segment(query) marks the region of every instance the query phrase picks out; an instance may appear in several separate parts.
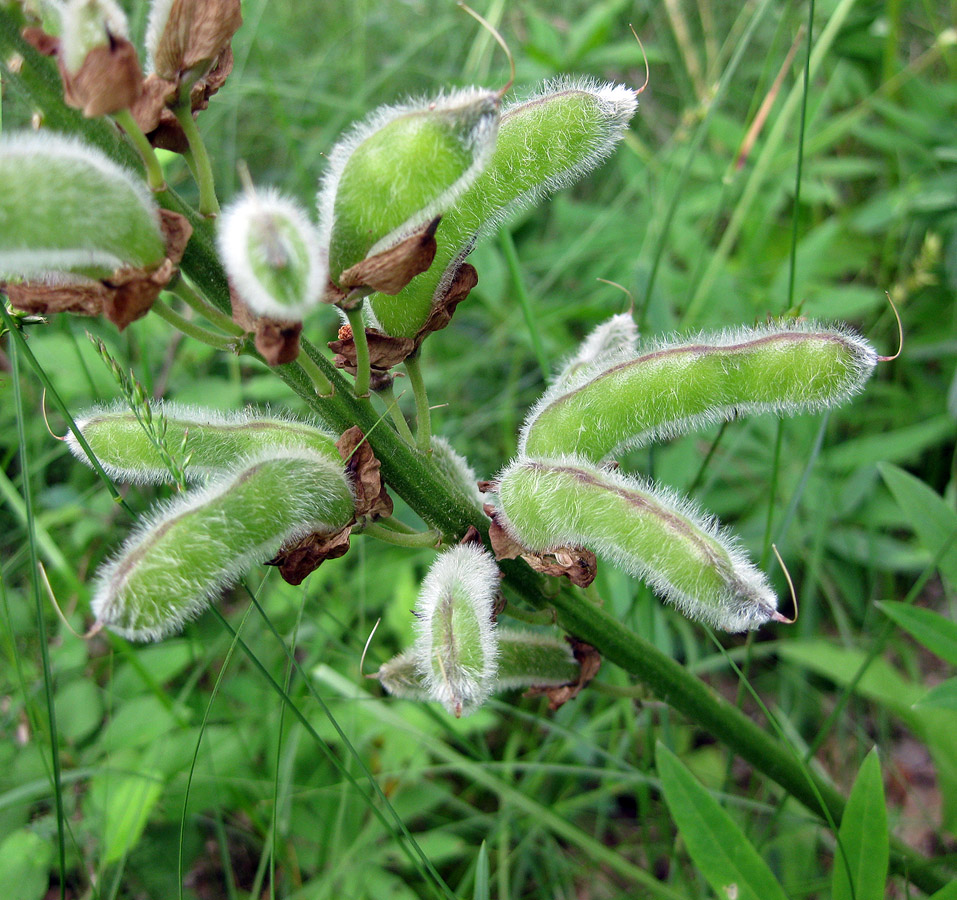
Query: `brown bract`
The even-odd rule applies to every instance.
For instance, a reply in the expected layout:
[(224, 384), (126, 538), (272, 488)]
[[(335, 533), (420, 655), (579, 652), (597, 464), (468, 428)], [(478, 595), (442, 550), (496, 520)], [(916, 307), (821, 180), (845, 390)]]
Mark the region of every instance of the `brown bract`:
[[(427, 320), (414, 338), (394, 337), (373, 328), (366, 328), (367, 342), (369, 349), (373, 389), (387, 380), (387, 370), (397, 365), (416, 352), (428, 335), (447, 326), (458, 304), (465, 299), (478, 282), (477, 270), (467, 262), (460, 267), (442, 299), (434, 305)], [(351, 325), (342, 325), (339, 330), (337, 340), (327, 343), (335, 355), (333, 362), (335, 366), (355, 375), (357, 368), (357, 355)], [(328, 302), (330, 293), (325, 296)], [(330, 289), (336, 287), (330, 283)]]
[(573, 653), (581, 668), (578, 679), (574, 682), (565, 685), (553, 687), (532, 687), (525, 693), (525, 697), (547, 696), (549, 700), (549, 707), (551, 711), (555, 711), (570, 700), (575, 698), (594, 678), (600, 668), (601, 662), (601, 657), (598, 651), (592, 646), (576, 638), (568, 637)]
[(572, 547), (560, 548), (551, 552), (537, 553), (525, 547), (513, 539), (498, 521), (499, 512), (495, 507), (488, 504), (483, 508), (491, 520), (489, 531), (489, 538), (496, 560), (520, 558), (536, 571), (549, 576), (568, 578), (576, 586), (587, 587), (593, 582), (597, 574), (597, 559), (594, 553), (583, 548)]
[(302, 322), (275, 319), (256, 315), (252, 312), (230, 282), (229, 289), (233, 320), (246, 331), (253, 334), (256, 348), (267, 364), (273, 366), (294, 362), (300, 352), (300, 337), (303, 327)]
[(388, 295), (396, 295), (417, 275), (427, 270), (433, 261), (437, 246), (434, 235), (442, 218), (437, 216), (421, 230), (390, 248), (365, 259), (341, 273), (339, 277), (339, 287), (348, 291), (362, 287), (368, 287)]
[[(147, 136), (154, 147), (181, 153), (188, 149), (188, 142), (180, 124), (171, 110), (179, 95), (179, 86), (177, 82), (165, 79), (154, 72), (144, 78), (138, 99), (132, 107), (131, 112), (139, 127)], [(228, 44), (221, 53), (214, 66), (202, 77), (193, 83), (190, 89), (190, 105), (194, 115), (208, 107), (210, 97), (222, 87), (233, 67), (233, 54)]]
[(282, 578), (291, 585), (298, 585), (325, 561), (343, 556), (350, 548), (351, 524), (333, 534), (313, 533), (281, 549), (279, 553), (265, 564), (277, 566)]
[(196, 78), (205, 75), (214, 64), (242, 23), (240, 0), (174, 0), (170, 7), (169, 14), (154, 51), (153, 63), (156, 73), (162, 78), (179, 84), (190, 83)]
[(64, 91), (64, 99), (67, 105), (81, 110), (86, 117), (94, 117), (113, 113), (133, 107), (139, 95), (143, 77), (135, 47), (129, 40), (107, 33), (107, 42), (94, 48), (88, 52), (81, 66), (73, 73), (64, 66), (59, 39), (36, 27), (23, 29), (23, 38), (42, 54), (56, 57)]
[(146, 314), (161, 291), (172, 279), (193, 230), (185, 217), (167, 210), (160, 210), (161, 226), (166, 242), (166, 256), (158, 265), (140, 268), (125, 267), (98, 281), (90, 280), (52, 284), (26, 282), (17, 284), (0, 282), (0, 287), (8, 296), (13, 306), (30, 313), (46, 315), (62, 312), (70, 312), (82, 315), (102, 315), (113, 322), (121, 332), (132, 322)]
[(390, 516), (393, 511), (393, 501), (387, 492), (381, 477), (381, 465), (360, 428), (352, 426), (343, 433), (336, 444), (338, 451), (346, 463), (346, 470), (352, 482), (355, 501), (355, 514), (357, 518), (375, 519), (384, 516)]

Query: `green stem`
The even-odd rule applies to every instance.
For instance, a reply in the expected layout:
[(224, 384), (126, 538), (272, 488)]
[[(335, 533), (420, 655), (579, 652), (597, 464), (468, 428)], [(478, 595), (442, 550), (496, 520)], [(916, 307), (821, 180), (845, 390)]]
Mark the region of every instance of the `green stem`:
[(410, 548), (428, 548), (437, 549), (441, 543), (442, 536), (437, 530), (410, 534), (403, 533), (386, 528), (374, 523), (370, 523), (361, 528), (361, 533), (393, 545)]
[(415, 439), (395, 396), (393, 384), (391, 381), (387, 384), (380, 388), (377, 392), (383, 397), (388, 411), (397, 431), (410, 446), (415, 446)]
[(199, 208), (200, 214), (208, 218), (218, 215), (220, 208), (216, 195), (213, 175), (210, 160), (204, 143), (192, 113), (190, 102), (187, 95), (185, 103), (180, 103), (172, 110), (186, 137), (195, 163), (197, 181), (200, 193)]
[(356, 351), (356, 372), (354, 386), (354, 392), (357, 397), (368, 397), (370, 393), (370, 380), (371, 368), (368, 344), (365, 328), (362, 316), (362, 300), (355, 307), (346, 309), (345, 312), (352, 330), (353, 338)]
[(211, 304), (181, 276), (180, 276), (167, 286), (167, 290), (174, 294), (196, 312), (229, 334), (239, 337), (245, 336), (246, 331), (230, 317)]
[(171, 309), (164, 301), (157, 299), (152, 306), (152, 311), (189, 337), (193, 338), (217, 349), (227, 351), (236, 350), (236, 339), (215, 333), (193, 323)]
[(391, 531), (398, 532), (402, 534), (418, 534), (417, 530), (398, 519), (393, 516), (378, 520), (376, 524)]
[(321, 396), (328, 397), (332, 395), (335, 390), (334, 386), (318, 367), (311, 357), (307, 354), (300, 352), (297, 363), (311, 381), (317, 394)]
[(414, 393), (416, 409), (416, 429), (415, 436), (417, 448), (422, 452), (427, 454), (431, 453), (431, 421), (428, 397), (420, 365), (418, 353), (407, 358), (404, 364)]
[(167, 189), (164, 173), (153, 148), (128, 109), (124, 109), (113, 114), (113, 118), (122, 128), (137, 151), (146, 169), (148, 185), (153, 192), (161, 192)]
[(551, 368), (542, 343), (540, 335), (536, 327), (531, 307), (531, 302), (522, 279), (520, 266), (517, 253), (511, 232), (504, 227), (499, 231), (500, 243), (509, 271), (515, 295), (518, 300), (527, 327), (534, 352), (544, 379), (547, 381), (551, 375)]

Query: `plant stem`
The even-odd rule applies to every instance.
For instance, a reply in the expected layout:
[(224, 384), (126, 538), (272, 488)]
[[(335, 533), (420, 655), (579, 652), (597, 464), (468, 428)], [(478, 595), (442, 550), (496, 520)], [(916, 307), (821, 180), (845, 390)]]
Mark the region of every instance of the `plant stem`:
[(204, 143), (193, 116), (188, 93), (185, 102), (181, 102), (172, 110), (186, 137), (195, 163), (197, 183), (200, 191), (199, 210), (200, 214), (209, 218), (215, 217), (220, 210), (215, 191), (215, 187), (210, 160)]
[(356, 372), (354, 386), (354, 392), (357, 397), (368, 397), (370, 392), (370, 357), (365, 327), (362, 316), (362, 300), (357, 306), (345, 310), (352, 331), (356, 354)]
[(308, 354), (300, 352), (297, 362), (299, 366), (309, 378), (313, 385), (317, 394), (326, 397), (332, 396), (335, 391), (334, 386), (318, 367)]
[(422, 452), (427, 454), (431, 453), (431, 423), (429, 403), (418, 354), (406, 358), (404, 364), (414, 393), (416, 409), (416, 429), (415, 436), (417, 448)]
[(548, 380), (551, 374), (551, 367), (548, 360), (538, 331), (535, 324), (531, 308), (531, 303), (522, 278), (517, 252), (511, 232), (505, 228), (501, 228), (499, 233), (500, 237), (500, 245), (505, 256), (513, 287), (524, 317), (534, 352), (544, 379)]
[(128, 109), (124, 109), (113, 114), (113, 118), (122, 128), (137, 151), (146, 169), (148, 185), (153, 192), (165, 191), (167, 187), (163, 170), (152, 146), (147, 138)]
[(359, 533), (365, 534), (384, 542), (398, 546), (410, 548), (437, 548), (441, 545), (442, 536), (438, 531), (433, 529), (429, 531), (409, 534), (403, 533), (386, 528), (374, 523), (369, 523), (363, 527)]
[(229, 334), (239, 337), (245, 336), (246, 331), (230, 317), (211, 304), (180, 275), (165, 288), (175, 295), (199, 314)]
[(390, 380), (388, 384), (380, 388), (377, 392), (384, 399), (388, 411), (397, 431), (406, 441), (411, 446), (415, 446), (415, 439), (395, 396), (393, 384)]
[(234, 351), (236, 347), (236, 339), (218, 334), (195, 324), (174, 311), (162, 300), (156, 299), (151, 310), (186, 335), (202, 342), (217, 349), (227, 351)]

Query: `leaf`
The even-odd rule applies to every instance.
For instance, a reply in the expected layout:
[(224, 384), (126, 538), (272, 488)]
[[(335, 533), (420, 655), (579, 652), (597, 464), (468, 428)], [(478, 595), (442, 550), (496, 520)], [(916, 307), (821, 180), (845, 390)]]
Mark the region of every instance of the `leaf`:
[(0, 896), (22, 900), (41, 900), (46, 896), (49, 883), (48, 870), (53, 860), (53, 843), (40, 837), (34, 831), (23, 829), (9, 834), (0, 845)]
[(878, 607), (921, 644), (933, 653), (952, 665), (957, 666), (957, 624), (934, 611), (899, 602), (887, 601), (878, 603)]
[(668, 807), (692, 859), (719, 897), (740, 900), (785, 900), (783, 889), (763, 860), (732, 819), (673, 753), (659, 742), (656, 752), (656, 765)]
[(957, 586), (957, 539), (953, 538), (957, 530), (957, 514), (946, 504), (944, 500), (918, 478), (888, 463), (879, 463), (878, 468), (884, 480), (921, 542), (933, 556), (943, 553), (938, 565), (941, 573), (953, 586)]
[(954, 424), (949, 414), (943, 413), (916, 424), (876, 434), (871, 434), (845, 441), (839, 445), (828, 450), (821, 456), (828, 470), (847, 471), (889, 460), (900, 462), (917, 459), (925, 449), (952, 437)]
[(914, 705), (917, 709), (933, 708), (957, 711), (957, 678), (951, 678), (933, 688)]
[(889, 835), (879, 758), (875, 749), (870, 752), (862, 765), (848, 800), (839, 831), (839, 846), (835, 852), (832, 886), (832, 900), (883, 900), (889, 860)]
[(101, 864), (109, 864), (123, 858), (137, 845), (151, 814), (165, 788), (165, 780), (158, 771), (149, 768), (144, 765), (136, 774), (104, 775), (94, 781), (91, 790), (93, 801), (100, 811), (101, 823)]
[(929, 898), (929, 900), (957, 900), (957, 881), (955, 881), (938, 891)]
[(489, 900), (490, 896), (490, 869), (487, 845), (484, 839), (478, 853), (476, 861), (475, 875), (473, 896), (474, 900)]

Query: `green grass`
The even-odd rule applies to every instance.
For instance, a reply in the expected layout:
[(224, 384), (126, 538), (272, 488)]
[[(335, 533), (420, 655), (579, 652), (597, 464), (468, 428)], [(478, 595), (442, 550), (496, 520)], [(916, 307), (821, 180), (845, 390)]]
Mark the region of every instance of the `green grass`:
[[(737, 168), (739, 148), (809, 12), (807, 3), (703, 4), (509, 4), (493, 0), (478, 10), (495, 21), (517, 57), (516, 95), (561, 72), (642, 83), (642, 54), (625, 26), (633, 21), (651, 61), (651, 78), (628, 136), (612, 160), (582, 183), (523, 215), (472, 254), (481, 281), (448, 328), (428, 339), (421, 365), (435, 433), (446, 435), (487, 479), (510, 458), (525, 410), (543, 390), (543, 368), (554, 367), (593, 326), (630, 303), (606, 278), (629, 290), (644, 335), (749, 324), (786, 311), (854, 323), (888, 356), (898, 341), (885, 290), (900, 309), (906, 335), (903, 357), (881, 366), (862, 397), (825, 417), (753, 418), (628, 454), (622, 465), (686, 491), (731, 527), (784, 594), (786, 582), (766, 551), (773, 540), (793, 576), (802, 612), (795, 626), (715, 639), (607, 565), (595, 584), (605, 612), (756, 719), (767, 736), (831, 781), (865, 810), (882, 782), (889, 830), (952, 874), (957, 850), (957, 713), (919, 705), (931, 685), (953, 675), (953, 659), (879, 602), (904, 601), (954, 620), (954, 376), (957, 335), (957, 47), (946, 39), (954, 4), (816, 3), (807, 98), (803, 40), (747, 161)], [(123, 503), (49, 435), (40, 416), (44, 373), (51, 428), (62, 434), (67, 418), (120, 392), (84, 331), (97, 335), (151, 394), (231, 410), (248, 403), (304, 414), (307, 404), (261, 364), (184, 339), (153, 315), (120, 334), (106, 322), (61, 317), (24, 329), (39, 369), (8, 334), (1, 348), (18, 369), (0, 373), (0, 723), (0, 896), (94, 898), (176, 898), (181, 857), (187, 898), (482, 896), (516, 898), (720, 897), (702, 838), (729, 852), (749, 842), (768, 874), (750, 862), (739, 885), (771, 876), (788, 898), (852, 896), (834, 873), (887, 836), (862, 813), (836, 833), (704, 728), (607, 659), (593, 687), (553, 714), (542, 700), (508, 695), (460, 722), (434, 707), (386, 698), (358, 670), (367, 635), (382, 617), (363, 666), (367, 673), (409, 643), (417, 587), (434, 554), (354, 537), (352, 551), (293, 588), (262, 567), (239, 589), (176, 638), (145, 648), (102, 634), (87, 640), (91, 575), (164, 489), (121, 487)], [(327, 3), (312, 6), (251, 0), (235, 42), (236, 70), (198, 122), (211, 153), (221, 202), (238, 190), (237, 163), (244, 160), (257, 184), (276, 184), (311, 206), (322, 164), (338, 133), (375, 105), (453, 85), (505, 83), (507, 67), (497, 46), (451, 3)], [(31, 112), (5, 71), (3, 127), (26, 123)], [(335, 337), (335, 316), (320, 310), (306, 327), (316, 346)], [(184, 164), (173, 159), (166, 175), (189, 202), (198, 199)], [(899, 874), (891, 874), (887, 896), (922, 896)], [(415, 404), (406, 378), (395, 385), (410, 418)], [(35, 562), (38, 558), (64, 618), (57, 616)], [(577, 613), (565, 593), (554, 599), (564, 616)], [(131, 5), (134, 30), (143, 28), (144, 4)], [(876, 744), (882, 780), (865, 761)], [(420, 519), (400, 501), (399, 516), (417, 526)]]

